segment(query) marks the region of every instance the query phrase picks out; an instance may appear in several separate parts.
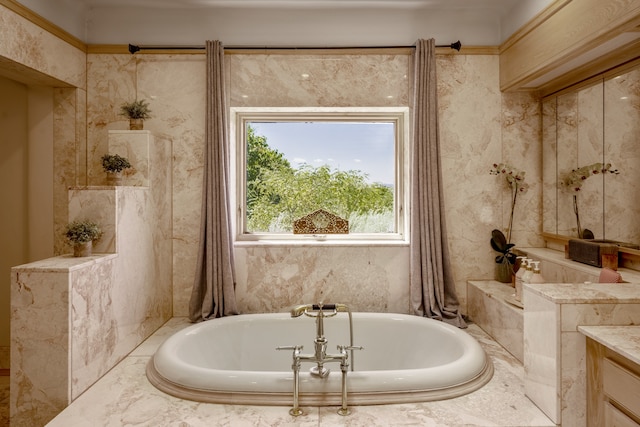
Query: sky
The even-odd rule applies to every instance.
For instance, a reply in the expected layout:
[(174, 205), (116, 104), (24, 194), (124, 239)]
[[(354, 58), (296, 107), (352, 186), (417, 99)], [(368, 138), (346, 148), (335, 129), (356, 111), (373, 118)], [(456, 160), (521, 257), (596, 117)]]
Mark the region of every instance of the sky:
[(306, 163), (315, 167), (329, 164), (331, 169), (346, 170), (360, 170), (367, 174), (369, 181), (392, 185), (394, 181), (394, 123), (334, 122), (252, 122), (251, 126), (255, 129), (255, 134), (265, 136), (270, 147), (281, 152), (294, 168)]

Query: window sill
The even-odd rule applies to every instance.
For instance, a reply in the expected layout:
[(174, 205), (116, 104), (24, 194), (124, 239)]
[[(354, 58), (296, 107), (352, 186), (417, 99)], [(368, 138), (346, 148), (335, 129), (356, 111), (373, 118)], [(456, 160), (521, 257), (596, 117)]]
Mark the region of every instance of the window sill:
[(309, 239), (283, 240), (267, 240), (269, 239), (234, 241), (234, 247), (239, 248), (276, 246), (283, 247), (369, 247), (409, 247), (409, 242), (405, 240), (359, 240), (355, 239), (351, 240), (329, 240), (315, 239), (311, 237)]

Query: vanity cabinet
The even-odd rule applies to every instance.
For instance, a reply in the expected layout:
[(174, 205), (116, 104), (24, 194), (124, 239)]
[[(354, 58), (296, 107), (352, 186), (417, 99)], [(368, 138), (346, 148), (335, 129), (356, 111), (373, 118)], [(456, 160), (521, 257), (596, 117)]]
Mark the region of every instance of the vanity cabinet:
[(620, 327), (580, 327), (581, 332), (587, 336), (586, 342), (587, 354), (586, 362), (587, 370), (587, 411), (588, 427), (640, 427), (640, 352), (640, 348), (630, 348), (634, 346), (640, 347), (640, 326), (622, 326)]

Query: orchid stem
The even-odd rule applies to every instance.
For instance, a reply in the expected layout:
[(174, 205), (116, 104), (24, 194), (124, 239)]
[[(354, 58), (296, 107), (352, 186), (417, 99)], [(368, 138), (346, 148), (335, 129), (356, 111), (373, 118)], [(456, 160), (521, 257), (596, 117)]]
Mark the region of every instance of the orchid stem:
[(574, 212), (576, 216), (577, 228), (578, 236), (581, 240), (583, 237), (583, 235), (580, 223), (579, 214), (579, 212), (577, 200), (577, 195), (573, 195), (573, 202)]
[(508, 245), (511, 241), (512, 228), (514, 212), (517, 196), (518, 190), (518, 186), (516, 185), (514, 189), (513, 194), (511, 209), (509, 224), (508, 228), (507, 241)]

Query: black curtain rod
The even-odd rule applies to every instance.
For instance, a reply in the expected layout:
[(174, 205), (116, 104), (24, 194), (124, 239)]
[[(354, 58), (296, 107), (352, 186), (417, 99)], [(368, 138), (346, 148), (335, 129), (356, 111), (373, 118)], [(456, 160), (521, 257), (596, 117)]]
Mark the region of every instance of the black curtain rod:
[[(415, 45), (410, 46), (377, 46), (355, 47), (263, 47), (225, 47), (225, 49), (234, 50), (320, 50), (343, 49), (372, 49), (395, 48), (415, 48)], [(134, 54), (139, 51), (144, 50), (204, 50), (205, 46), (142, 46), (129, 44), (128, 49), (131, 54)], [(460, 51), (462, 45), (459, 40), (449, 45), (436, 45), (436, 47), (443, 48), (451, 48)]]

